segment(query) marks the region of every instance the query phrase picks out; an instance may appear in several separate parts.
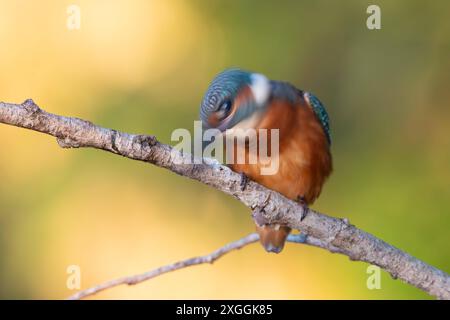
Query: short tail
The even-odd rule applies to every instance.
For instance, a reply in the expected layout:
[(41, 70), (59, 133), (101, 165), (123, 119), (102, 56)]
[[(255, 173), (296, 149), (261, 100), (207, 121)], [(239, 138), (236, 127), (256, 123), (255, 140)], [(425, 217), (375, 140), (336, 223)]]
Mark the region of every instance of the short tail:
[(284, 246), (286, 239), (290, 232), (291, 228), (285, 226), (275, 225), (270, 225), (258, 226), (257, 224), (256, 229), (260, 237), (260, 241), (263, 246), (267, 252), (280, 253)]

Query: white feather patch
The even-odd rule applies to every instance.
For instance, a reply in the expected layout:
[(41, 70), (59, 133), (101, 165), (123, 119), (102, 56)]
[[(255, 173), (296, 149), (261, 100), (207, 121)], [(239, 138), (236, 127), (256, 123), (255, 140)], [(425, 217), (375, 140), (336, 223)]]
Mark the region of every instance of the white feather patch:
[(266, 102), (269, 96), (270, 90), (270, 83), (269, 81), (264, 75), (255, 73), (251, 75), (251, 83), (250, 87), (256, 102), (259, 106), (263, 106)]

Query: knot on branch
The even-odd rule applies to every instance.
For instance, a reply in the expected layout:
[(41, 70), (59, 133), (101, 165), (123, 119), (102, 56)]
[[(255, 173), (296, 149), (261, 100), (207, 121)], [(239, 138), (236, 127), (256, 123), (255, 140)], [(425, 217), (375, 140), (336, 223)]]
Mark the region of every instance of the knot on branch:
[(26, 99), (22, 104), (23, 107), (29, 112), (33, 114), (37, 113), (38, 112), (42, 110), (35, 104), (35, 102), (31, 99)]
[(62, 148), (78, 148), (81, 146), (79, 142), (69, 137), (57, 137), (57, 141), (58, 145)]
[[(272, 193), (270, 191), (267, 196), (263, 202), (254, 204), (249, 207), (252, 209), (252, 217), (257, 225), (261, 226), (269, 224), (278, 223), (282, 225), (289, 225), (290, 216), (295, 216), (299, 218), (298, 220), (301, 222), (307, 217), (310, 211), (307, 205), (297, 203), (298, 207), (288, 211), (287, 213), (282, 213), (283, 209), (276, 205), (270, 202)], [(266, 210), (267, 206), (269, 208)]]
[(147, 135), (135, 135), (132, 139), (132, 144), (131, 149), (130, 156), (135, 158), (142, 159), (151, 163), (155, 163), (154, 156), (153, 147), (158, 143), (157, 139), (153, 136)]
[(156, 145), (157, 141), (156, 137), (151, 135), (135, 135), (133, 139), (133, 144), (136, 144), (143, 148), (151, 147), (155, 145)]
[[(351, 224), (347, 218), (343, 218), (345, 219), (340, 219), (341, 223), (338, 231), (334, 235), (331, 239), (330, 244), (336, 247), (340, 248), (344, 248), (348, 246), (357, 246), (361, 240), (358, 236), (358, 231), (355, 226)], [(362, 259), (362, 257), (366, 254), (361, 247), (362, 250), (358, 251), (349, 251), (347, 254), (350, 260), (354, 261), (358, 261)]]
[(271, 223), (271, 221), (267, 216), (266, 208), (270, 200), (271, 194), (269, 193), (266, 199), (260, 204), (259, 204), (252, 206), (252, 217), (255, 222), (258, 226), (263, 226)]
[(117, 146), (116, 142), (118, 133), (117, 130), (112, 129), (111, 142), (111, 146), (112, 150), (116, 153), (120, 153), (120, 152)]

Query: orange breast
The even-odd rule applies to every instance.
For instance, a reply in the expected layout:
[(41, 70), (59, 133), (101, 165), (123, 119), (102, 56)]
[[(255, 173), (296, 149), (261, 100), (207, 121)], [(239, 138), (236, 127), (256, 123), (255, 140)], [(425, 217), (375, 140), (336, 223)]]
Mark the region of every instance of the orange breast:
[(273, 175), (261, 175), (261, 163), (253, 164), (235, 164), (231, 166), (234, 171), (245, 173), (251, 179), (271, 189), (279, 192), (289, 198), (295, 200), (303, 196), (307, 204), (311, 204), (320, 194), (323, 185), (332, 170), (332, 161), (328, 143), (320, 123), (311, 109), (305, 105), (290, 105), (284, 102), (273, 102), (257, 128), (272, 129), (279, 129), (279, 164), (278, 171)]

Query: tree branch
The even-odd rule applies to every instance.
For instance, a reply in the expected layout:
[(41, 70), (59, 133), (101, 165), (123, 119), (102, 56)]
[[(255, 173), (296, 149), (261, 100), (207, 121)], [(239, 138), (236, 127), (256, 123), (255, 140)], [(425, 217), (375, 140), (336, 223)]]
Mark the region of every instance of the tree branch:
[[(67, 299), (70, 300), (79, 300), (96, 294), (99, 292), (121, 285), (134, 285), (167, 273), (192, 266), (202, 264), (211, 264), (226, 254), (234, 250), (238, 250), (259, 240), (259, 236), (256, 232), (238, 240), (231, 242), (207, 255), (195, 257), (180, 261), (157, 268), (143, 273), (125, 277), (114, 279), (78, 292)], [(310, 244), (308, 245), (318, 246), (316, 245), (321, 242), (311, 237), (307, 237), (302, 234), (290, 234), (287, 239), (288, 242)]]
[(245, 246), (258, 241), (259, 237), (257, 233), (252, 233), (252, 234), (226, 245), (207, 255), (195, 257), (157, 268), (150, 271), (135, 275), (114, 279), (78, 292), (67, 299), (72, 300), (78, 300), (95, 294), (101, 291), (125, 284), (130, 285), (134, 285), (161, 275), (167, 273), (192, 266), (202, 264), (212, 263), (224, 255), (231, 251), (240, 249)]
[(279, 194), (252, 181), (247, 182), (245, 189), (241, 185), (241, 176), (228, 168), (211, 159), (205, 159), (200, 163), (185, 164), (191, 159), (191, 155), (182, 154), (169, 146), (158, 142), (155, 137), (146, 135), (135, 135), (97, 126), (90, 122), (76, 118), (65, 117), (45, 112), (30, 99), (21, 104), (0, 103), (0, 122), (45, 133), (56, 137), (60, 146), (64, 148), (90, 147), (100, 149), (132, 159), (147, 162), (172, 171), (180, 175), (200, 181), (236, 198), (250, 208), (259, 219), (269, 223), (276, 223), (289, 226), (306, 234), (309, 244), (348, 256), (352, 260), (364, 261), (378, 266), (390, 273), (393, 278), (398, 278), (440, 299), (450, 299), (450, 276), (442, 271), (404, 252), (374, 236), (350, 224), (348, 220), (331, 217), (303, 207)]

